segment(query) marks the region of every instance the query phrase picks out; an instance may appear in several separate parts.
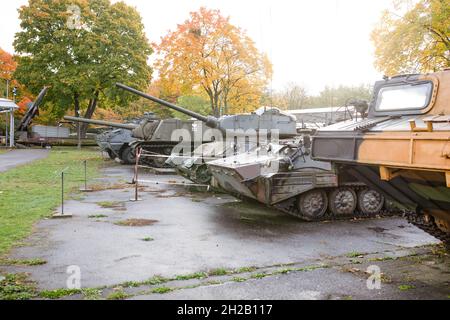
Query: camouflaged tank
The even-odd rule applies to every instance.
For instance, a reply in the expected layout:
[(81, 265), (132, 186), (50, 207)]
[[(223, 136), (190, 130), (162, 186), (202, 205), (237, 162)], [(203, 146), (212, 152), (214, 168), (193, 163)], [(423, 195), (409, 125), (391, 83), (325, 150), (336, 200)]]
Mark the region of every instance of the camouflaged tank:
[(314, 159), (336, 163), (358, 180), (362, 181), (378, 192), (402, 204), (413, 212), (409, 216), (409, 221), (448, 244), (450, 240), (450, 69), (440, 72), (425, 74), (401, 75), (375, 82), (374, 95), (369, 107), (368, 117), (357, 121), (349, 121), (319, 129), (313, 138), (312, 155)]

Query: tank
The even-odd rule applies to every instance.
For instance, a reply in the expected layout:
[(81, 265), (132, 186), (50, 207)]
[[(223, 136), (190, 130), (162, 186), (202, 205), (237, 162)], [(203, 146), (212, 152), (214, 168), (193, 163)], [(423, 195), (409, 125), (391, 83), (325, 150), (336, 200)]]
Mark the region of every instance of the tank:
[(207, 164), (209, 170), (222, 189), (234, 195), (253, 199), (268, 206), (276, 208), (289, 214), (307, 221), (316, 221), (355, 217), (373, 217), (386, 213), (384, 197), (378, 192), (370, 188), (364, 183), (348, 175), (337, 166), (327, 161), (318, 161), (311, 158), (310, 151), (310, 135), (303, 135), (293, 140), (263, 145), (251, 151), (239, 155), (213, 161)]
[[(148, 153), (155, 156), (144, 159), (147, 165), (155, 167), (164, 167), (166, 159), (171, 153), (173, 148), (181, 143), (179, 140), (172, 139), (172, 133), (176, 130), (181, 128), (193, 136), (195, 127), (194, 121), (184, 121), (177, 119), (167, 119), (163, 120), (148, 115), (141, 120), (139, 124), (124, 124), (99, 120), (85, 119), (86, 118), (65, 116), (65, 120), (115, 128), (117, 130), (121, 130), (107, 136), (100, 137), (102, 145), (105, 146), (104, 139), (111, 139), (117, 135), (120, 144), (125, 135), (122, 131), (130, 131), (133, 141), (128, 143), (129, 148), (121, 149), (120, 158), (130, 162), (134, 159), (134, 151), (137, 146), (141, 147)], [(188, 142), (190, 145), (194, 142)]]
[[(134, 164), (136, 160), (134, 150), (132, 145), (136, 140), (132, 134), (132, 130), (120, 128), (117, 128), (112, 130), (108, 130), (96, 135), (96, 141), (102, 152), (107, 153), (112, 160), (119, 159), (122, 164)], [(146, 113), (143, 117), (150, 119), (156, 119), (155, 113)], [(130, 122), (130, 124), (139, 124), (142, 119), (136, 119)]]
[(383, 195), (407, 207), (412, 212), (408, 216), (409, 221), (449, 245), (450, 237), (450, 69), (439, 72), (424, 74), (401, 75), (375, 82), (373, 99), (370, 103), (367, 118), (356, 121), (348, 121), (319, 129), (313, 137), (312, 148), (312, 158), (322, 161), (330, 161), (339, 165), (355, 178), (366, 183)]
[(119, 158), (123, 164), (130, 164), (135, 163), (135, 155), (130, 144), (136, 140), (132, 136), (132, 130), (122, 129), (118, 128), (120, 129), (109, 130), (96, 135), (96, 141), (102, 152), (106, 152), (112, 160)]
[[(263, 107), (252, 113), (233, 115), (228, 115), (217, 118), (210, 116), (204, 116), (131, 88), (122, 84), (117, 84), (118, 87), (152, 101), (170, 109), (177, 111), (202, 122), (206, 127), (220, 131), (220, 137), (215, 136), (218, 140), (198, 146), (191, 154), (182, 156), (174, 154), (168, 159), (166, 163), (175, 168), (179, 174), (197, 183), (204, 184), (210, 184), (212, 176), (207, 169), (206, 162), (232, 154), (236, 154), (254, 149), (258, 144), (256, 136), (264, 131), (273, 132), (276, 130), (279, 137), (284, 139), (293, 137), (297, 135), (296, 117), (295, 117), (276, 108)], [(210, 139), (202, 139), (206, 141)]]

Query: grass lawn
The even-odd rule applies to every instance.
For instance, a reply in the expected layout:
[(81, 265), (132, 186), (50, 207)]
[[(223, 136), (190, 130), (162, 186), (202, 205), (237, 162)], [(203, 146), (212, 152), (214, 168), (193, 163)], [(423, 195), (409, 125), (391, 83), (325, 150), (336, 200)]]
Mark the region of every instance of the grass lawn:
[(50, 151), (48, 158), (37, 161), (30, 164), (15, 168), (0, 174), (0, 256), (8, 252), (12, 246), (17, 245), (30, 234), (34, 223), (42, 218), (50, 216), (60, 204), (61, 198), (61, 171), (65, 169), (65, 183), (66, 199), (70, 192), (78, 189), (84, 183), (84, 165), (81, 161), (88, 160), (88, 178), (93, 178), (99, 176), (98, 168), (102, 165), (102, 160), (97, 151), (91, 150), (85, 150), (79, 151), (75, 148), (58, 148)]

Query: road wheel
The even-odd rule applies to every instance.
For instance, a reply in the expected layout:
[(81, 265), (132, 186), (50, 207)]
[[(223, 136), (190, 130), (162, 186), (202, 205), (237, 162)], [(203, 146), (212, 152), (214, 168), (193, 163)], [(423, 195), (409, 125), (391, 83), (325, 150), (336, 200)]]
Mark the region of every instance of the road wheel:
[(121, 160), (126, 164), (135, 164), (136, 160), (135, 150), (129, 146), (122, 151), (121, 158)]
[(194, 175), (194, 179), (197, 183), (206, 185), (210, 184), (212, 176), (208, 169), (206, 165), (200, 165), (195, 171)]
[(358, 210), (362, 213), (368, 215), (378, 215), (383, 208), (385, 203), (385, 199), (383, 195), (376, 191), (372, 189), (364, 189), (358, 192)]
[(116, 156), (115, 155), (112, 151), (113, 150), (107, 149), (106, 151), (108, 155), (111, 160), (115, 160)]
[(332, 213), (336, 215), (351, 215), (355, 210), (357, 206), (357, 198), (356, 194), (354, 190), (350, 188), (337, 188), (330, 193), (329, 200), (329, 206)]
[(318, 220), (322, 218), (325, 214), (327, 210), (328, 205), (328, 201), (326, 192), (322, 190), (313, 190), (301, 195), (300, 195), (298, 203), (298, 208), (300, 212), (301, 216), (308, 220)]

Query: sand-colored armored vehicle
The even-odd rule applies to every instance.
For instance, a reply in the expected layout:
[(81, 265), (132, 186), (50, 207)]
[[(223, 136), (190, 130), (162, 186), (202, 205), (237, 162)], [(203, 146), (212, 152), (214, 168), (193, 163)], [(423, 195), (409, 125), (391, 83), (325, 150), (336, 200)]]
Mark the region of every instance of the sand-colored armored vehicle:
[(410, 215), (409, 220), (414, 224), (448, 244), (450, 239), (450, 69), (445, 71), (427, 74), (401, 75), (375, 82), (374, 95), (369, 107), (368, 118), (358, 121), (348, 121), (319, 129), (313, 138), (312, 149), (312, 157), (317, 160), (334, 162), (342, 165), (345, 170), (357, 179), (364, 182), (375, 190), (413, 210), (414, 214)]

